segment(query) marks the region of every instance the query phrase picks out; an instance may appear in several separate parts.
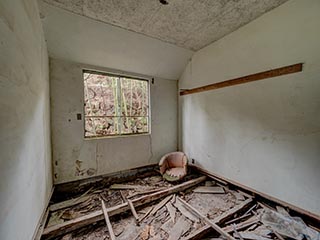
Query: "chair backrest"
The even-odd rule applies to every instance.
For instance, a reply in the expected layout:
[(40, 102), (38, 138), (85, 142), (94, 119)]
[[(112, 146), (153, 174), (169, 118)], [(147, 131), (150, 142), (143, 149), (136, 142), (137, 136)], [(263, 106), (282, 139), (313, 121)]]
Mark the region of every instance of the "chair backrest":
[(187, 167), (187, 156), (182, 152), (173, 152), (167, 154), (162, 157), (159, 163), (160, 167), (160, 172), (163, 174), (166, 170), (168, 168), (182, 167), (186, 169)]

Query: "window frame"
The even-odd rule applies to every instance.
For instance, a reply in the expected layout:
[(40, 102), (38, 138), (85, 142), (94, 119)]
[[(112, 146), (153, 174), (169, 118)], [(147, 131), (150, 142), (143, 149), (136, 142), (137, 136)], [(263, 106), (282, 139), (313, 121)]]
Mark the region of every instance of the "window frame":
[[(82, 71), (83, 95), (82, 93), (83, 105), (83, 136), (84, 140), (91, 140), (109, 138), (116, 138), (127, 137), (142, 136), (151, 135), (151, 89), (150, 85), (151, 81), (152, 78), (150, 78), (133, 74), (128, 73), (128, 74), (122, 72), (120, 73), (110, 71), (107, 71), (92, 69), (83, 68)], [(148, 116), (146, 116), (148, 120), (148, 132), (140, 133), (127, 133), (123, 134), (121, 133), (113, 135), (91, 136), (86, 136), (86, 130), (85, 123), (86, 119), (85, 108), (85, 94), (84, 75), (85, 73), (89, 73), (102, 75), (107, 76), (116, 77), (120, 79), (123, 78), (131, 79), (135, 80), (146, 81), (148, 86)]]

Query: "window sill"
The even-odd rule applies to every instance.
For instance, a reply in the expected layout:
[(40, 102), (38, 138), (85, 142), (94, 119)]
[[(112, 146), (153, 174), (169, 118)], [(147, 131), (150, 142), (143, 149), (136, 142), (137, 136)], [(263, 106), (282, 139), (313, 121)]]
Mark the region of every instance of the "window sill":
[(135, 137), (144, 136), (148, 136), (150, 135), (151, 137), (151, 133), (143, 133), (141, 134), (135, 134), (119, 135), (109, 136), (93, 137), (84, 137), (85, 142), (86, 141), (94, 140), (107, 139), (122, 138)]

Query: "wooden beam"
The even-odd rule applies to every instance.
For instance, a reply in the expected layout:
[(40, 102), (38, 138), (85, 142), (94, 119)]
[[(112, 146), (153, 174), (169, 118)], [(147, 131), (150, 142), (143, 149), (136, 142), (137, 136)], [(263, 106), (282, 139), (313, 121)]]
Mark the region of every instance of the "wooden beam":
[(302, 70), (302, 63), (297, 63), (299, 64), (296, 64), (279, 68), (253, 74), (233, 79), (204, 86), (186, 90), (184, 90), (180, 92), (180, 96), (202, 92), (227, 87), (251, 82), (265, 79), (279, 76), (294, 73), (303, 71)]
[(101, 203), (104, 216), (108, 230), (110, 238), (112, 239), (110, 240), (116, 240), (116, 238), (113, 231), (111, 223), (109, 218), (107, 209), (103, 200), (101, 200)]
[(139, 217), (137, 213), (131, 200), (127, 199), (128, 204), (135, 219), (137, 225), (139, 225)]
[[(102, 210), (98, 210), (87, 215), (74, 219), (65, 222), (60, 224), (55, 225), (45, 228), (43, 232), (43, 236), (48, 239), (64, 234), (91, 224), (104, 219)], [(132, 203), (136, 206), (138, 206), (146, 204), (167, 196), (174, 193), (180, 192), (197, 185), (202, 182), (206, 180), (206, 176), (201, 176), (203, 177), (196, 178), (164, 190), (157, 192), (132, 200)], [(130, 209), (127, 202), (107, 209), (109, 216), (113, 216), (124, 212)]]
[(226, 238), (228, 240), (235, 240), (232, 236), (221, 228), (220, 227), (205, 216), (192, 206), (183, 200), (179, 197), (176, 198), (186, 207), (184, 208), (186, 208), (196, 216), (200, 218), (203, 221), (211, 227), (216, 231)]

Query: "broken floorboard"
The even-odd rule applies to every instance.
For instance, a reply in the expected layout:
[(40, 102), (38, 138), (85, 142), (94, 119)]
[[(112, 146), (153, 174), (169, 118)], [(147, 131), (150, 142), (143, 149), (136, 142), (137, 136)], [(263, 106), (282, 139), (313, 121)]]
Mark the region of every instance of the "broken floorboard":
[[(44, 229), (43, 234), (44, 238), (50, 239), (57, 236), (62, 235), (75, 230), (99, 221), (103, 219), (103, 214), (102, 210), (98, 210), (87, 215), (59, 224), (49, 227)], [(182, 191), (197, 185), (202, 182), (207, 178), (203, 176), (198, 178), (197, 178), (172, 187), (167, 189), (144, 196), (137, 199), (132, 200), (132, 203), (136, 206), (144, 205), (144, 204), (152, 202), (168, 195)], [(113, 216), (117, 214), (122, 213), (130, 209), (127, 202), (107, 209), (109, 216)]]

